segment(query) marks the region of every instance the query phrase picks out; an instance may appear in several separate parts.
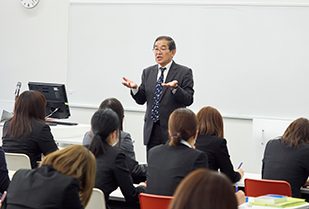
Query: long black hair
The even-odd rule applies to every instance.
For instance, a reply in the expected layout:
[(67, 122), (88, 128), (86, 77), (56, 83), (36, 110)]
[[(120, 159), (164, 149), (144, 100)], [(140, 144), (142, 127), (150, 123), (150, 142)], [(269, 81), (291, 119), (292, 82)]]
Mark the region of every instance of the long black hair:
[(105, 142), (109, 135), (116, 130), (119, 135), (119, 120), (117, 114), (112, 110), (108, 108), (104, 108), (106, 109), (100, 109), (96, 111), (92, 117), (91, 122), (92, 131), (94, 135), (94, 136), (91, 143), (89, 147), (90, 151), (97, 157), (105, 153)]
[[(110, 98), (106, 99), (101, 103), (99, 108), (102, 109), (109, 108), (113, 110), (117, 115), (119, 120), (119, 134), (123, 129), (123, 124), (122, 124), (124, 116), (124, 110), (122, 105), (120, 101), (115, 98)], [(118, 138), (119, 138), (118, 147), (119, 148), (121, 144), (121, 134), (120, 133)]]

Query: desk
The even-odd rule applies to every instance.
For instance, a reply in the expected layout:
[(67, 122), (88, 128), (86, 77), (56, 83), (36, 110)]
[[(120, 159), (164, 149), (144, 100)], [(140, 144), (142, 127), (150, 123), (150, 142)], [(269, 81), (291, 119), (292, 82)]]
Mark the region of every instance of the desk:
[(110, 192), (109, 200), (113, 200), (118, 201), (125, 202), (125, 199), (119, 187), (118, 188), (111, 193)]
[[(108, 199), (116, 201), (125, 202), (124, 196), (123, 196), (119, 187), (117, 189), (110, 194), (110, 198)], [(274, 209), (274, 207), (270, 207), (262, 206), (252, 205), (248, 203), (241, 204), (243, 205), (238, 206), (238, 209)], [(296, 209), (309, 208), (309, 203), (306, 203), (306, 204), (298, 206), (293, 207), (289, 207), (286, 209)], [(249, 197), (249, 202), (253, 201), (254, 198), (253, 197)], [(255, 174), (253, 175), (248, 174), (250, 175), (247, 176), (255, 176)], [(258, 175), (257, 173), (256, 176)]]
[(85, 133), (90, 130), (90, 125), (86, 124), (80, 124), (76, 125), (64, 125), (50, 126), (52, 134), (53, 134), (55, 140), (60, 146), (64, 145), (79, 144), (81, 145)]
[[(275, 207), (262, 206), (252, 205), (249, 203), (245, 203), (243, 204), (239, 206), (238, 205), (238, 209), (274, 209)], [(287, 207), (287, 209), (302, 209), (306, 208), (308, 209), (309, 207), (309, 203), (307, 203), (302, 205), (291, 207)], [(249, 197), (249, 202), (252, 202), (254, 198), (253, 197)]]

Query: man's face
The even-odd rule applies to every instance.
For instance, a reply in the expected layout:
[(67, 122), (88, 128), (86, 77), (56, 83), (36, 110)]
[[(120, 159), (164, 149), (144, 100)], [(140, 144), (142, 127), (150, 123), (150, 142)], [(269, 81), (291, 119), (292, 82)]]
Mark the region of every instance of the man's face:
[(163, 39), (156, 41), (154, 48), (155, 59), (157, 63), (161, 65), (163, 67), (167, 65), (172, 59), (176, 52), (176, 50), (172, 50), (172, 51), (169, 50), (168, 41), (164, 39)]

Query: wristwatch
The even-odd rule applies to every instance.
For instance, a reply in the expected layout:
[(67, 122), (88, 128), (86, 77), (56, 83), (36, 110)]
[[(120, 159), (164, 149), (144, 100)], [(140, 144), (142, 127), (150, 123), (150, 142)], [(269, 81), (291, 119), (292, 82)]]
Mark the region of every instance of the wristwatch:
[(178, 85), (170, 91), (172, 91), (172, 94), (175, 94), (178, 88)]

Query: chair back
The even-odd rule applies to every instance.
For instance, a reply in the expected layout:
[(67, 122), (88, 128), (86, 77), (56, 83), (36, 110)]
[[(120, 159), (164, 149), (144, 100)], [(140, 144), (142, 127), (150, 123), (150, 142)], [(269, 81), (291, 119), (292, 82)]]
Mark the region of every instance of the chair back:
[(246, 196), (255, 197), (268, 194), (274, 194), (283, 195), (291, 197), (291, 187), (289, 183), (285, 181), (281, 180), (277, 180), (257, 179), (253, 179), (247, 178), (244, 180), (245, 186), (245, 194)]
[(143, 193), (140, 193), (139, 195), (140, 209), (168, 209), (170, 203), (173, 197), (171, 196), (156, 195)]
[(92, 196), (91, 197), (88, 204), (85, 209), (106, 209), (106, 207), (105, 198), (103, 193), (100, 189), (96, 188), (93, 188)]
[(30, 159), (26, 154), (18, 153), (5, 153), (5, 157), (7, 165), (7, 169), (10, 171), (16, 171), (20, 169), (31, 169), (31, 166)]

